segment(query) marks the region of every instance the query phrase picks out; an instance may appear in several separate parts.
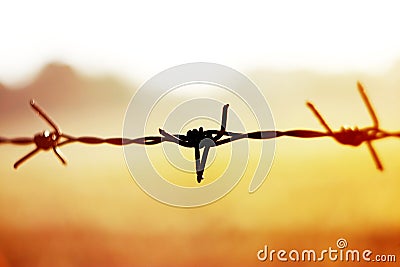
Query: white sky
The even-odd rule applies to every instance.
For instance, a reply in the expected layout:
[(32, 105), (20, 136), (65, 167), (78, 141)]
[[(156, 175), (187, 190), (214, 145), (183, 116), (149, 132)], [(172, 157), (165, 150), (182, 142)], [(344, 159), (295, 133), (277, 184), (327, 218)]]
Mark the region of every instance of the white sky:
[(209, 61), (223, 64), (242, 70), (258, 67), (291, 68), (305, 68), (323, 71), (345, 71), (349, 70), (374, 71), (385, 70), (400, 58), (400, 4), (396, 1), (248, 1), (239, 2), (229, 1), (191, 1), (159, 1), (63, 1), (0, 1), (0, 82), (13, 83), (33, 75), (45, 64), (51, 61), (63, 61), (89, 73), (102, 73), (110, 71), (130, 80), (146, 79), (166, 68), (179, 64), (196, 61)]

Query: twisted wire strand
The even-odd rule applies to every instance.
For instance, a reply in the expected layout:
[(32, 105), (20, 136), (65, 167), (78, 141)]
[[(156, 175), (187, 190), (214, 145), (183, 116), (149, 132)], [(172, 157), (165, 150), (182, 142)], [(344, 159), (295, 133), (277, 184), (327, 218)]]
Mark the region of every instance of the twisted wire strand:
[(35, 144), (36, 148), (16, 162), (13, 166), (16, 168), (41, 150), (52, 150), (63, 164), (67, 164), (61, 153), (59, 147), (74, 143), (78, 143), (90, 145), (105, 144), (120, 146), (125, 146), (134, 144), (141, 145), (154, 145), (166, 142), (171, 142), (186, 147), (195, 149), (196, 167), (198, 174), (198, 180), (202, 174), (209, 149), (213, 146), (218, 146), (246, 138), (262, 140), (273, 139), (281, 137), (310, 138), (331, 137), (340, 144), (345, 145), (358, 146), (365, 142), (379, 170), (384, 170), (379, 157), (372, 145), (373, 141), (391, 137), (400, 138), (400, 132), (391, 132), (383, 130), (379, 128), (379, 120), (367, 95), (362, 84), (358, 81), (357, 88), (373, 122), (373, 126), (359, 129), (345, 129), (343, 128), (339, 131), (333, 131), (317, 109), (312, 103), (306, 102), (307, 106), (320, 123), (326, 132), (299, 129), (283, 131), (270, 130), (245, 133), (241, 133), (226, 131), (228, 104), (224, 105), (222, 112), (221, 126), (220, 130), (209, 130), (203, 131), (200, 127), (201, 138), (210, 138), (214, 143), (207, 145), (200, 162), (199, 146), (198, 141), (193, 141), (189, 135), (175, 134), (171, 134), (159, 128), (160, 136), (151, 136), (135, 138), (104, 138), (89, 136), (76, 137), (67, 134), (63, 134), (58, 126), (33, 99), (30, 103), (32, 109), (45, 121), (53, 128), (53, 132), (46, 131), (42, 133), (36, 134), (33, 138), (29, 137), (6, 138), (0, 136), (0, 144), (23, 145)]

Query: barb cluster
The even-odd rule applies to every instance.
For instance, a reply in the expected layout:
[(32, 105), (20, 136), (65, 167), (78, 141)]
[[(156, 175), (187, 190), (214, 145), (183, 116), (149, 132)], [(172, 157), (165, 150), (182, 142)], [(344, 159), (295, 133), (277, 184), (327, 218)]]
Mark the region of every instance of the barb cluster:
[[(200, 183), (202, 179), (207, 158), (210, 148), (246, 138), (253, 139), (271, 139), (286, 136), (301, 138), (331, 137), (342, 145), (359, 146), (365, 142), (377, 167), (381, 172), (384, 168), (371, 142), (389, 137), (400, 137), (400, 132), (390, 132), (380, 129), (379, 121), (369, 99), (366, 94), (362, 85), (359, 81), (357, 84), (358, 90), (367, 109), (372, 119), (373, 125), (365, 128), (347, 128), (342, 127), (340, 131), (333, 131), (313, 104), (309, 102), (305, 103), (326, 131), (325, 132), (309, 130), (294, 130), (282, 131), (270, 130), (247, 133), (241, 133), (226, 131), (227, 116), (229, 104), (226, 104), (223, 108), (222, 113), (221, 128), (218, 130), (204, 130), (202, 127), (188, 131), (186, 135), (180, 134), (171, 134), (162, 129), (158, 129), (161, 136), (151, 136), (132, 139), (122, 138), (76, 137), (63, 133), (55, 122), (32, 100), (30, 104), (34, 111), (45, 121), (51, 126), (52, 131), (46, 130), (33, 136), (33, 138), (6, 138), (0, 137), (0, 144), (28, 145), (35, 144), (36, 148), (20, 159), (14, 165), (15, 170), (27, 160), (42, 150), (47, 151), (51, 149), (62, 163), (66, 165), (66, 161), (60, 150), (62, 146), (73, 143), (96, 144), (107, 144), (119, 146), (123, 146), (132, 144), (147, 145), (152, 145), (159, 144), (163, 142), (171, 142), (189, 148), (194, 148), (195, 152), (197, 181)], [(202, 148), (204, 148), (202, 157), (200, 154)]]

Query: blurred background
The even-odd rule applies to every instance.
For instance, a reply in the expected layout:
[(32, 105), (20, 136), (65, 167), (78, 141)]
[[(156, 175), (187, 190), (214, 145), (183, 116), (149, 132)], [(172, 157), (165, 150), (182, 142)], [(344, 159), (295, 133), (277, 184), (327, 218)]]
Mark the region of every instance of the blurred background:
[[(371, 120), (356, 89), (356, 83), (359, 79), (365, 86), (384, 129), (399, 130), (400, 98), (400, 39), (395, 31), (400, 22), (394, 2), (382, 1), (377, 4), (339, 1), (329, 4), (312, 1), (257, 2), (242, 4), (202, 2), (195, 5), (173, 1), (168, 3), (115, 1), (105, 4), (89, 1), (84, 3), (39, 1), (33, 2), (15, 2), (4, 4), (0, 28), (0, 137), (31, 136), (49, 127), (30, 110), (29, 100), (34, 98), (69, 135), (109, 137), (121, 136), (125, 111), (131, 98), (143, 82), (159, 72), (174, 65), (195, 61), (210, 61), (230, 66), (245, 74), (257, 84), (269, 103), (278, 129), (323, 129), (305, 105), (306, 100), (312, 101), (335, 130), (344, 125), (371, 126)], [(51, 153), (40, 153), (15, 171), (12, 165), (34, 147), (0, 145), (0, 266), (253, 266), (278, 263), (259, 263), (255, 254), (266, 245), (274, 249), (324, 249), (335, 246), (337, 238), (346, 238), (351, 249), (370, 249), (376, 254), (395, 254), (400, 258), (400, 212), (400, 175), (399, 140), (389, 139), (376, 142), (375, 146), (385, 167), (384, 173), (377, 171), (366, 147), (355, 148), (342, 146), (327, 138), (313, 140), (282, 138), (277, 140), (275, 159), (268, 178), (256, 194), (247, 193), (253, 165), (249, 164), (240, 183), (224, 198), (208, 206), (191, 209), (174, 208), (157, 202), (141, 191), (130, 175), (125, 163), (122, 148), (106, 145), (90, 146), (75, 144), (61, 148), (70, 163), (64, 168)], [(229, 148), (216, 155), (212, 166), (223, 166), (225, 154), (230, 153)], [(344, 263), (323, 262), (325, 267)], [(301, 262), (296, 264), (306, 267), (310, 264)], [(383, 263), (368, 263), (379, 266)]]

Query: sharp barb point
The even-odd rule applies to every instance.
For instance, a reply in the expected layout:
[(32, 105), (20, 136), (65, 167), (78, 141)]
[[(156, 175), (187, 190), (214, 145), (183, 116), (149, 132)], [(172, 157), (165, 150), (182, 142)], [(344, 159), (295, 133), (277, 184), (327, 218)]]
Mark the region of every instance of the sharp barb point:
[(364, 103), (367, 108), (368, 111), (373, 122), (373, 124), (375, 128), (379, 128), (379, 121), (372, 105), (366, 93), (363, 85), (359, 82), (357, 84), (359, 92)]

